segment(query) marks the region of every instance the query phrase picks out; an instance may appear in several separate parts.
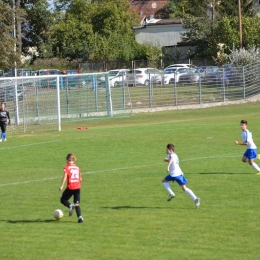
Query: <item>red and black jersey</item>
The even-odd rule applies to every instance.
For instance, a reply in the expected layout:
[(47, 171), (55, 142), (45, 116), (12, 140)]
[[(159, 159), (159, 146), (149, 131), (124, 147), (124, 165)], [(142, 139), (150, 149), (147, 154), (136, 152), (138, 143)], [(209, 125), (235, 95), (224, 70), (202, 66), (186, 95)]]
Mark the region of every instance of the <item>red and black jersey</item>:
[(81, 173), (79, 167), (74, 164), (67, 164), (64, 168), (64, 173), (68, 174), (67, 175), (67, 189), (71, 190), (80, 189), (81, 187), (81, 182), (82, 178)]

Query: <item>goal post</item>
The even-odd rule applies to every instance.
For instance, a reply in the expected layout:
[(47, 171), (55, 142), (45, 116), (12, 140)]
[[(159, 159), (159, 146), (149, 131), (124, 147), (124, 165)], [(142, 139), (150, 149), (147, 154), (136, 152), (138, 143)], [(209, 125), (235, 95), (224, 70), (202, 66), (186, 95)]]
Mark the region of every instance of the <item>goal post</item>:
[(107, 72), (105, 73), (91, 73), (67, 75), (54, 75), (34, 76), (12, 77), (0, 78), (0, 101), (5, 103), (8, 110), (11, 116), (11, 125), (8, 130), (10, 132), (32, 132), (40, 130), (51, 131), (56, 130), (61, 131), (63, 123), (77, 121), (81, 122), (87, 119), (100, 118), (118, 116), (128, 116), (132, 113), (127, 107), (126, 102), (130, 103), (130, 93), (127, 85), (123, 83), (118, 87), (111, 87), (110, 80)]

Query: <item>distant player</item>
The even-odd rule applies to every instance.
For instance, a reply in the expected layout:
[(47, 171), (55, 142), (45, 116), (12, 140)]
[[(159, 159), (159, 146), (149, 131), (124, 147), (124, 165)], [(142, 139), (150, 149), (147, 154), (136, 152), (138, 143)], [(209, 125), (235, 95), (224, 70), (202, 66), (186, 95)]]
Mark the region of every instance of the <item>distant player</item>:
[(6, 109), (5, 103), (1, 103), (0, 116), (0, 123), (1, 133), (1, 137), (0, 141), (1, 143), (3, 139), (4, 141), (8, 140), (6, 138), (6, 129), (7, 123), (10, 123), (10, 118), (9, 113)]
[[(62, 181), (62, 183), (59, 189), (60, 191), (62, 190), (65, 183), (67, 180), (67, 187), (64, 191), (61, 197), (60, 202), (65, 206), (69, 208), (69, 216), (72, 216), (75, 208), (77, 215), (78, 219), (78, 223), (82, 223), (83, 222), (83, 218), (81, 215), (81, 209), (79, 205), (80, 201), (80, 192), (82, 177), (79, 167), (75, 165), (76, 157), (75, 155), (71, 153), (67, 155), (66, 159), (67, 163), (65, 167), (64, 168), (64, 173)], [(69, 199), (73, 196), (74, 200), (74, 204), (70, 204)]]
[(168, 182), (171, 181), (176, 181), (182, 188), (182, 190), (186, 192), (192, 199), (195, 203), (197, 209), (200, 205), (200, 198), (199, 198), (194, 194), (192, 190), (186, 187), (186, 185), (188, 182), (183, 173), (179, 165), (179, 160), (177, 155), (174, 151), (174, 145), (172, 144), (168, 144), (166, 148), (166, 152), (168, 156), (168, 157), (163, 160), (167, 162), (168, 162), (167, 170), (170, 174), (165, 177), (162, 181), (163, 184), (167, 191), (168, 191), (169, 195), (168, 201), (171, 201), (175, 196), (175, 195), (170, 186)]
[(254, 142), (253, 139), (252, 134), (247, 128), (247, 121), (245, 120), (241, 120), (240, 125), (240, 126), (242, 130), (242, 142), (235, 141), (235, 144), (238, 145), (243, 145), (247, 146), (247, 149), (243, 155), (242, 160), (242, 162), (247, 162), (258, 172), (257, 175), (260, 175), (260, 169), (258, 165), (254, 162), (254, 159), (258, 158), (259, 160), (259, 154), (257, 157), (257, 147)]

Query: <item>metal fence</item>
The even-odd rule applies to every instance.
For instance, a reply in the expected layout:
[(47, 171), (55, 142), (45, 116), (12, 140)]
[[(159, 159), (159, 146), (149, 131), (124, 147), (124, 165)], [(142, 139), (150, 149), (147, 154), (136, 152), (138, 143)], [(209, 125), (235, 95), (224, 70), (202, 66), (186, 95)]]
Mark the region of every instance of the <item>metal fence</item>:
[(112, 61), (94, 62), (80, 63), (79, 66), (80, 70), (85, 73), (90, 72), (100, 72), (107, 71), (115, 69), (132, 69), (146, 67), (150, 67), (159, 69), (163, 69), (172, 64), (177, 64), (186, 63), (191, 64), (197, 66), (209, 66), (214, 64), (214, 61), (209, 59), (183, 59), (173, 60), (165, 59), (162, 59), (158, 60), (143, 60), (121, 61)]
[(260, 62), (243, 67), (223, 67), (212, 73), (201, 72), (197, 73), (190, 71), (182, 76), (174, 74), (174, 80), (167, 84), (164, 83), (164, 74), (161, 74), (161, 81), (152, 80), (152, 76), (149, 74), (149, 80), (147, 85), (130, 84), (125, 76), (118, 77), (117, 84), (112, 83), (112, 79), (108, 73), (94, 73), (67, 75), (26, 76), (13, 78), (13, 77), (0, 78), (0, 101), (5, 103), (11, 115), (12, 122), (7, 131), (12, 132), (32, 132), (38, 130), (60, 130), (63, 124), (69, 122), (76, 121), (80, 124), (90, 119), (104, 117), (128, 116), (137, 111), (174, 109), (175, 106), (190, 105), (213, 104), (224, 102), (241, 100), (242, 101), (260, 94)]

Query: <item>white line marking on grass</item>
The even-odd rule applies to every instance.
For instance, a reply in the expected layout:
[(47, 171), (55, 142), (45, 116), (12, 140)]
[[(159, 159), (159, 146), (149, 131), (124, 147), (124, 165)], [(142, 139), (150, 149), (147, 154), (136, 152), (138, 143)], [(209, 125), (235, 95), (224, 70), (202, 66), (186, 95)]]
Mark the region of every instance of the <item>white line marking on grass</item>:
[(11, 149), (15, 148), (19, 148), (29, 146), (44, 144), (58, 142), (63, 140), (54, 140), (52, 141), (48, 141), (44, 142), (34, 143), (27, 144), (16, 146), (12, 146), (4, 147), (0, 148), (0, 150)]
[[(102, 170), (86, 172), (82, 173), (82, 175), (91, 174), (103, 173), (108, 172), (123, 170), (126, 170), (134, 168), (143, 168), (156, 166), (164, 164), (164, 162), (162, 162), (162, 163), (146, 165), (135, 166), (123, 167), (111, 169)], [(52, 180), (62, 178), (62, 176), (57, 176), (55, 177), (45, 178), (41, 179), (31, 180), (19, 182), (15, 182), (11, 183), (0, 184), (0, 187), (9, 186), (14, 185), (27, 184), (35, 182), (39, 182)], [(209, 159), (224, 158), (222, 159), (226, 158), (239, 157), (236, 155), (220, 155), (218, 156), (214, 156), (191, 158), (180, 160), (183, 162), (187, 161), (200, 160)]]

